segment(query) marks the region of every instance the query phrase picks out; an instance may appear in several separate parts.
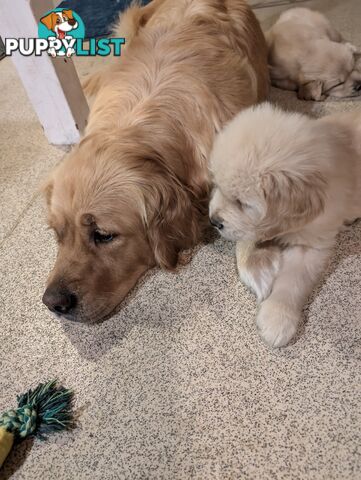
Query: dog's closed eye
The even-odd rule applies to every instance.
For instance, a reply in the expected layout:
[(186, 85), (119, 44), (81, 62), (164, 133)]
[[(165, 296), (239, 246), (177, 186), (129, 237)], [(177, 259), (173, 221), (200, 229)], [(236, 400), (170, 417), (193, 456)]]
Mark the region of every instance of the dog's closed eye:
[(101, 244), (109, 243), (113, 241), (113, 239), (118, 235), (114, 234), (105, 232), (99, 230), (95, 230), (93, 233), (93, 240), (96, 245)]

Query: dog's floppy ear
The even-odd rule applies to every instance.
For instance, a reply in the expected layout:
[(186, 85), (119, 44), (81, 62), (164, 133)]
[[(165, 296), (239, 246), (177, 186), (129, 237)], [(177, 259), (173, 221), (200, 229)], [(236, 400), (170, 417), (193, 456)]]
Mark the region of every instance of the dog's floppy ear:
[(148, 237), (149, 242), (154, 254), (156, 262), (161, 268), (171, 270), (175, 268), (177, 264), (180, 251), (191, 247), (196, 243), (200, 236), (202, 228), (201, 223), (201, 205), (197, 205), (195, 197), (192, 201), (192, 196), (190, 192), (186, 191), (185, 187), (177, 183), (169, 182), (169, 179), (159, 177), (156, 187), (157, 191), (155, 203), (150, 207), (152, 211), (149, 212)]
[[(263, 192), (267, 207), (267, 222), (271, 228), (286, 231), (296, 226), (300, 226), (305, 224), (321, 214), (324, 208), (326, 182), (320, 173), (315, 171), (311, 172), (294, 173), (287, 171), (270, 172), (263, 175), (261, 182)], [(274, 236), (282, 232), (274, 232)]]
[(57, 16), (54, 12), (52, 12), (47, 15), (41, 18), (40, 21), (42, 23), (50, 30), (53, 30), (55, 26), (56, 22)]
[(67, 19), (73, 19), (73, 11), (69, 9), (70, 10), (64, 10), (61, 12), (69, 18)]
[(48, 209), (50, 206), (51, 200), (53, 192), (54, 184), (53, 178), (52, 176), (46, 180), (41, 187), (41, 192), (43, 193)]

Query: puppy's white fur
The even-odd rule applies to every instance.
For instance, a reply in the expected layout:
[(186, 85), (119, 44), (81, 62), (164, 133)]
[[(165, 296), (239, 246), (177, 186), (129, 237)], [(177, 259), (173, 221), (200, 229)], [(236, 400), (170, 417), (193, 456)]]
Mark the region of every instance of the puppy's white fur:
[(211, 156), (211, 168), (213, 172), (215, 186), (210, 206), (210, 217), (222, 226), (220, 232), (225, 238), (240, 242), (237, 248), (238, 265), (241, 278), (256, 294), (261, 303), (257, 323), (261, 335), (268, 344), (276, 347), (285, 345), (293, 338), (302, 315), (302, 308), (329, 260), (337, 233), (342, 229), (345, 222), (350, 222), (361, 216), (361, 111), (328, 116), (320, 120), (311, 119), (304, 115), (286, 113), (266, 103), (240, 113), (217, 137)]
[(361, 94), (361, 66), (358, 48), (344, 41), (341, 35), (321, 13), (305, 8), (293, 8), (282, 13), (279, 19), (266, 34), (269, 53), (268, 60), (270, 67), (271, 80), (274, 86), (288, 90), (297, 90), (299, 98), (307, 100), (322, 100), (328, 96), (339, 97), (349, 97)]

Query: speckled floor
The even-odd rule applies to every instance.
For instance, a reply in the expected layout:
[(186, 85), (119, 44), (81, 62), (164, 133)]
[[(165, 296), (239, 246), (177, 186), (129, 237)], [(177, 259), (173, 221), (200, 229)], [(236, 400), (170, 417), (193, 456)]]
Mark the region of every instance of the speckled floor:
[[(125, 302), (120, 312), (106, 323), (92, 327), (57, 321), (40, 302), (44, 283), (55, 256), (55, 243), (46, 227), (42, 202), (35, 192), (40, 180), (63, 157), (63, 152), (47, 144), (9, 60), (0, 61), (0, 357), (0, 411), (14, 405), (16, 395), (43, 380), (55, 377), (75, 391), (79, 423), (77, 430), (52, 437), (46, 442), (24, 442), (13, 451), (0, 474), (1, 479), (85, 480), (132, 479), (356, 480), (361, 478), (361, 223), (341, 236), (332, 265), (305, 312), (306, 322), (294, 344), (279, 351), (271, 351), (258, 338), (254, 322), (256, 310), (255, 299), (238, 281), (235, 269), (234, 246), (220, 239), (197, 250), (192, 262), (175, 274), (151, 271)], [(325, 11), (347, 38), (361, 46), (361, 2), (356, 0), (305, 2)], [(274, 90), (270, 98), (284, 107), (319, 116), (331, 111), (361, 108), (361, 102), (336, 101), (319, 104), (299, 102), (293, 94)], [(258, 10), (264, 25), (269, 26), (282, 8)]]

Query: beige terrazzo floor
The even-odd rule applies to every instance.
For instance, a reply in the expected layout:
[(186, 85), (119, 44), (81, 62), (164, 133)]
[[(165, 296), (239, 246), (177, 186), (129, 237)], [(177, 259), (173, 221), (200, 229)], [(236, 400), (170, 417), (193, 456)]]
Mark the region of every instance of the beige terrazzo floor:
[[(176, 275), (155, 270), (146, 276), (126, 301), (118, 314), (103, 324), (91, 327), (58, 321), (52, 317), (41, 303), (44, 282), (55, 256), (55, 246), (51, 233), (46, 230), (42, 202), (35, 193), (41, 179), (61, 158), (64, 152), (48, 145), (9, 59), (4, 59), (0, 66), (0, 411), (14, 405), (16, 395), (39, 381), (54, 377), (75, 390), (79, 422), (77, 430), (54, 437), (45, 442), (26, 442), (16, 448), (0, 472), (0, 478), (77, 480), (140, 479), (358, 480), (361, 475), (361, 223), (341, 236), (332, 265), (305, 312), (306, 322), (294, 344), (279, 351), (271, 351), (258, 338), (254, 322), (256, 307), (254, 297), (237, 281), (233, 245), (220, 239), (199, 249), (191, 262)], [(361, 2), (357, 0), (320, 0), (304, 3), (325, 11), (346, 37), (361, 47)], [(317, 104), (298, 101), (292, 93), (272, 90), (271, 100), (291, 110), (304, 111), (317, 116), (330, 112), (361, 108), (361, 102), (340, 101)], [(283, 8), (257, 10), (264, 26), (269, 26)], [(88, 67), (82, 64), (78, 68), (84, 72)]]

